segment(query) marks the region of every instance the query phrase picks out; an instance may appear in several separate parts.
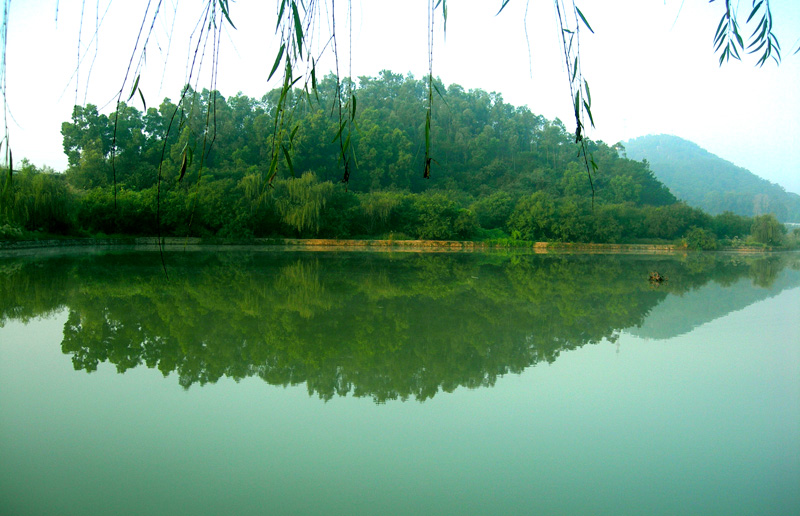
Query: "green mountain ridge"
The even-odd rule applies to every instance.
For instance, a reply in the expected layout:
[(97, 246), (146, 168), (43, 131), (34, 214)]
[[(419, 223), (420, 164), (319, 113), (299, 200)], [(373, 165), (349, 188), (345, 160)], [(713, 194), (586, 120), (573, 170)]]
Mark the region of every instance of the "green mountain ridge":
[(624, 142), (626, 157), (636, 160), (647, 160), (655, 176), (667, 186), (674, 195), (691, 205), (714, 215), (727, 211), (749, 217), (772, 212), (781, 222), (800, 222), (800, 195), (787, 191), (779, 185), (766, 180), (749, 171), (713, 154), (694, 143), (676, 136), (662, 134), (643, 136)]

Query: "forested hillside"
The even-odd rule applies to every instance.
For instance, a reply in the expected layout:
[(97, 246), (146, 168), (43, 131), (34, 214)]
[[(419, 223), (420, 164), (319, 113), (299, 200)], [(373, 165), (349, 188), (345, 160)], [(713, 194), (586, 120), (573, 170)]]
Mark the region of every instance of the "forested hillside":
[[(0, 207), (5, 236), (24, 230), (66, 234), (153, 234), (247, 239), (253, 237), (287, 236), (291, 237), (465, 239), (507, 238), (530, 241), (622, 242), (687, 238), (689, 243), (706, 246), (716, 238), (745, 237), (754, 221), (729, 214), (715, 218), (679, 202), (644, 163), (620, 157), (619, 147), (586, 140), (588, 155), (597, 167), (590, 178), (574, 137), (559, 120), (550, 121), (524, 107), (508, 105), (498, 94), (437, 83), (436, 107), (428, 134), (425, 113), (427, 94), (425, 81), (384, 71), (377, 77), (365, 77), (343, 86), (357, 101), (347, 107), (357, 116), (345, 142), (352, 158), (346, 167), (341, 158), (343, 126), (336, 102), (337, 83), (333, 75), (320, 80), (316, 92), (291, 91), (299, 100), (291, 127), (282, 127), (276, 110), (281, 90), (273, 90), (260, 99), (187, 89), (178, 102), (168, 99), (144, 112), (123, 102), (116, 113), (101, 114), (95, 105), (76, 106), (71, 119), (62, 124), (64, 148), (70, 164), (64, 175), (40, 170), (27, 161), (5, 184)], [(430, 178), (424, 178), (426, 139), (430, 146)], [(274, 148), (282, 155), (273, 178), (270, 173)], [(273, 136), (281, 131), (291, 136), (275, 148)]]
[(786, 191), (780, 186), (759, 177), (748, 170), (737, 166), (711, 153), (691, 142), (672, 135), (648, 135), (625, 142), (626, 156), (638, 160), (646, 159), (657, 178), (661, 181), (680, 199), (711, 214), (717, 214), (727, 211), (750, 217), (772, 212), (780, 221), (800, 222), (800, 195)]

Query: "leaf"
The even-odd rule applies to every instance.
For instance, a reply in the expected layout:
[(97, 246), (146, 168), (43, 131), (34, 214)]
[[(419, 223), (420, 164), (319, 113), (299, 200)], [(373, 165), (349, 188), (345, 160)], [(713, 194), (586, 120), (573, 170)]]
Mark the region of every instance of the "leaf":
[(137, 88), (138, 91), (142, 102), (143, 104), (144, 111), (147, 111), (146, 101), (140, 88)]
[(237, 29), (236, 28), (231, 19), (229, 15), (228, 8), (228, 0), (219, 0), (219, 4), (224, 15), (230, 25), (235, 29)]
[(290, 135), (290, 139), (289, 137), (290, 142), (293, 142), (295, 136), (300, 126), (300, 125), (298, 122), (293, 129)]
[(188, 161), (186, 149), (184, 149), (182, 156), (182, 161), (179, 173), (178, 182), (180, 183), (183, 179), (187, 169), (188, 165)]
[(268, 77), (268, 81), (271, 79), (278, 67), (281, 61), (283, 54), (285, 50), (285, 44), (282, 44), (280, 48), (277, 56), (271, 71)]
[(331, 143), (335, 142), (338, 138), (339, 139), (346, 125), (346, 121), (342, 120), (340, 124), (340, 125), (339, 129), (334, 137), (331, 141)]
[(296, 2), (292, 0), (292, 12), (294, 21), (294, 25), (297, 43), (298, 51), (302, 57), (302, 51), (303, 35), (302, 24), (299, 15)]
[(575, 8), (578, 14), (583, 22), (590, 31), (594, 34), (594, 32), (583, 14), (577, 6), (575, 6)]
[[(757, 52), (767, 44), (767, 41), (765, 40), (760, 42), (759, 46), (752, 50), (749, 50), (748, 52), (749, 54), (753, 54)], [(757, 43), (759, 41), (755, 41), (753, 44)], [(749, 46), (748, 49), (750, 48)]]
[(267, 174), (267, 180), (270, 185), (273, 179), (276, 174), (277, 170), (278, 156), (273, 151), (272, 161), (271, 159), (270, 167)]
[(429, 108), (426, 113), (425, 137), (425, 150), (426, 158), (428, 157), (430, 149), (430, 144), (431, 122), (431, 111)]
[(752, 12), (751, 13), (747, 19), (746, 23), (749, 23), (759, 9), (763, 3), (763, 0), (760, 0), (753, 8)]
[(508, 4), (510, 0), (503, 0), (503, 2), (499, 10), (496, 14), (496, 16), (500, 14), (507, 5)]
[[(348, 133), (348, 134), (342, 146), (342, 149), (343, 157), (344, 159), (344, 154), (348, 151), (350, 147), (351, 137), (352, 133)], [(345, 163), (347, 163), (347, 161), (345, 158)]]
[(311, 77), (312, 85), (312, 89), (317, 97), (318, 97), (317, 86), (316, 73), (315, 62), (315, 61), (312, 57)]
[(281, 149), (285, 158), (288, 167), (291, 175), (293, 177), (295, 177), (295, 174), (293, 165), (288, 151), (284, 145), (281, 145)]
[(739, 43), (740, 48), (743, 48), (744, 46), (743, 40), (738, 31), (738, 27), (734, 23), (734, 34), (738, 43)]
[[(766, 18), (762, 18), (762, 19), (753, 32), (750, 37), (750, 39), (755, 41), (749, 46), (753, 46), (757, 42), (763, 40), (766, 33), (767, 27), (766, 22)], [(756, 39), (755, 35), (760, 32), (760, 33)], [(762, 29), (763, 26), (763, 31)]]
[(278, 15), (276, 27), (276, 32), (277, 32), (284, 14), (285, 7), (288, 2), (288, 0), (284, 0), (281, 2), (281, 6)]
[(589, 106), (591, 106), (591, 96), (589, 87), (588, 82), (585, 78), (584, 82), (586, 97)]
[(356, 115), (356, 102), (357, 102), (355, 94), (352, 94), (351, 99), (352, 99), (351, 114), (351, 120), (354, 120)]
[(435, 90), (445, 105), (449, 107), (449, 105), (446, 99), (438, 87), (438, 86), (434, 81), (433, 86), (434, 90)]
[(580, 90), (575, 94), (574, 105), (574, 112), (577, 120), (579, 117), (580, 95)]
[(140, 78), (140, 73), (136, 78), (135, 80), (129, 96), (127, 100), (128, 102), (133, 97), (137, 90)]
[(715, 33), (714, 41), (717, 42), (717, 41), (721, 36), (724, 32), (722, 31), (724, 23), (726, 22), (727, 18), (727, 14), (723, 14), (721, 18), (720, 22)]
[(591, 124), (594, 129), (595, 126), (595, 122), (594, 124), (593, 118), (590, 107), (586, 101), (585, 102), (584, 100), (583, 105), (589, 117), (590, 121)]
[(577, 73), (578, 65), (578, 57), (576, 56), (574, 61), (573, 68), (572, 78), (571, 81), (574, 81)]

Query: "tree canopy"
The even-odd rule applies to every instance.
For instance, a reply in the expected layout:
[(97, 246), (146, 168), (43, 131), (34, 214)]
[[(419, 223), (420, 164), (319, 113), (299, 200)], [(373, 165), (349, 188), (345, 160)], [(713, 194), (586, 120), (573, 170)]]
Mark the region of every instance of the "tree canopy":
[[(296, 237), (588, 242), (613, 243), (685, 240), (692, 247), (714, 247), (719, 239), (747, 238), (753, 221), (728, 213), (713, 217), (681, 203), (655, 177), (647, 164), (623, 158), (623, 147), (586, 139), (585, 144), (599, 167), (594, 180), (594, 200), (586, 180), (581, 156), (575, 153), (574, 137), (559, 120), (550, 121), (524, 107), (511, 106), (498, 94), (436, 82), (446, 105), (433, 114), (433, 135), (437, 140), (439, 173), (426, 180), (418, 173), (425, 159), (424, 80), (384, 71), (377, 77), (361, 77), (349, 87), (361, 98), (359, 130), (351, 136), (351, 145), (359, 151), (350, 183), (341, 185), (336, 138), (339, 116), (328, 108), (337, 88), (335, 76), (321, 77), (316, 98), (299, 106), (294, 147), (277, 167), (271, 184), (266, 178), (279, 88), (258, 99), (239, 94), (228, 98), (215, 91), (192, 91), (179, 122), (170, 121), (176, 105), (168, 98), (144, 112), (121, 102), (118, 115), (102, 116), (94, 105), (76, 106), (70, 121), (62, 123), (63, 144), (71, 165), (64, 175), (38, 170), (29, 163), (23, 167), (0, 208), (3, 223), (26, 230), (73, 234), (169, 235), (243, 239), (258, 237)], [(165, 142), (159, 132), (172, 122), (178, 127)], [(215, 124), (205, 125), (212, 111)], [(304, 95), (299, 88), (289, 94)]]

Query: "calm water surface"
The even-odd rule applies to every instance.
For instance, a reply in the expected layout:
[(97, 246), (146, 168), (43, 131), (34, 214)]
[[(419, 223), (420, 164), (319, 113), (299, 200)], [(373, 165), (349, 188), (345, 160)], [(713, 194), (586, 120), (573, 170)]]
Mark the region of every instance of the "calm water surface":
[[(166, 254), (168, 281), (155, 253), (117, 251), (33, 257), (0, 256), (0, 514), (703, 514), (799, 514), (800, 503), (800, 255), (759, 255), (622, 256), (293, 252), (191, 252)], [(646, 280), (653, 269), (670, 279), (658, 287)]]

